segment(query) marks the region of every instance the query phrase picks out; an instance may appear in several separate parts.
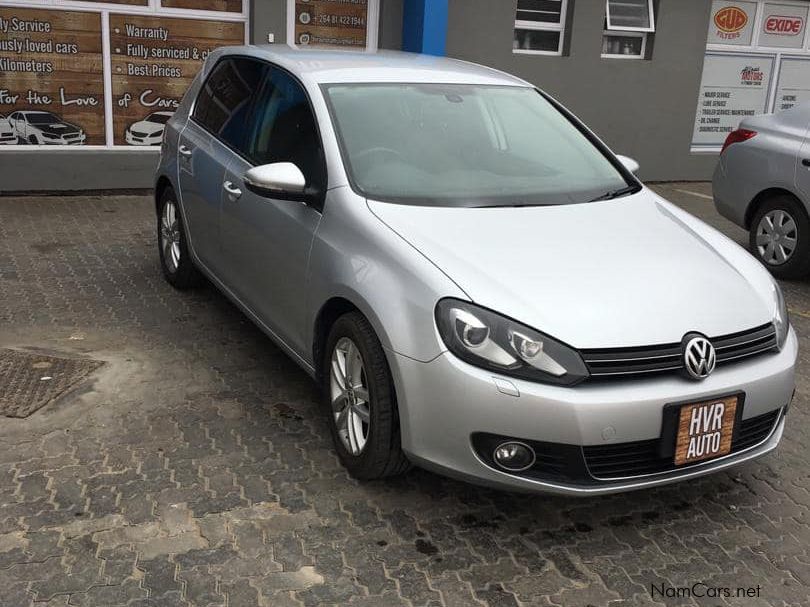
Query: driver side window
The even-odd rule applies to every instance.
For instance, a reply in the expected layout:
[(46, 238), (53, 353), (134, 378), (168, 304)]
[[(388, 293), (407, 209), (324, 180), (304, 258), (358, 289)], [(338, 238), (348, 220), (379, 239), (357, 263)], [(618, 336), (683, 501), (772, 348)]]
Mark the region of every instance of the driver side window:
[(307, 186), (325, 186), (325, 176), (324, 156), (316, 123), (306, 92), (295, 79), (280, 69), (271, 67), (256, 104), (247, 143), (247, 157), (257, 165), (284, 162), (294, 163), (302, 172), (306, 179)]

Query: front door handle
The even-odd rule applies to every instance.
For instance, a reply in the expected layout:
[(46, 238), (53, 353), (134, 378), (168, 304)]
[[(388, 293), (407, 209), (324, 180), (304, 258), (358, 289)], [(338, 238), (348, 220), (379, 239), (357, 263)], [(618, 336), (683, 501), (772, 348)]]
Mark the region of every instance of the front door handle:
[(192, 150), (186, 146), (184, 145), (180, 145), (178, 149), (178, 150), (180, 154), (181, 155), (185, 157), (191, 157), (192, 155)]
[(226, 180), (223, 184), (223, 189), (231, 196), (235, 199), (237, 199), (242, 196), (242, 191), (231, 182)]
[(810, 167), (810, 158), (806, 158), (802, 160), (802, 165), (806, 167)]

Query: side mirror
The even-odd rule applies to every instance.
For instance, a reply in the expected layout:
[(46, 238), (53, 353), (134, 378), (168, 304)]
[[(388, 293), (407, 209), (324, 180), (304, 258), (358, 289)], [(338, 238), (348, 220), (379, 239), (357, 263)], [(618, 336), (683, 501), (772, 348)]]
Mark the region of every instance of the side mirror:
[(244, 175), (244, 181), (246, 186), (260, 195), (270, 197), (289, 198), (293, 197), (298, 199), (305, 193), (306, 183), (305, 177), (301, 171), (295, 164), (288, 162), (278, 162), (255, 167), (247, 171)]
[(622, 155), (617, 155), (618, 159), (627, 170), (634, 174), (635, 174), (639, 171), (640, 167), (639, 163), (635, 160), (629, 157)]

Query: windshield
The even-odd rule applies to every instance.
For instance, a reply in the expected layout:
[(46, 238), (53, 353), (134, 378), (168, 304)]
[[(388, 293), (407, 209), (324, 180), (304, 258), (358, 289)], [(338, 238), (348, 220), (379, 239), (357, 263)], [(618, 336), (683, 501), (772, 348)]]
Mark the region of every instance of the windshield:
[(161, 124), (165, 124), (169, 119), (172, 116), (168, 114), (157, 114), (157, 113), (149, 116), (146, 120), (150, 122)]
[(26, 116), (28, 122), (32, 124), (53, 124), (61, 122), (55, 115), (46, 113), (27, 113)]
[(581, 131), (535, 89), (503, 86), (386, 83), (382, 84), (339, 84), (323, 86), (352, 183), (363, 195), (377, 200), (424, 205), (467, 206), (555, 205), (585, 202), (633, 185)]

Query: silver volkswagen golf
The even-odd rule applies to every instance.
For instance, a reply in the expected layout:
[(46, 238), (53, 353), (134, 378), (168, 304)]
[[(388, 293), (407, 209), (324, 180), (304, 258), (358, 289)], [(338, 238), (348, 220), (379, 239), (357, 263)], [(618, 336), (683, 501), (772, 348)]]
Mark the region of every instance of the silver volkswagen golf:
[(207, 277), (321, 385), (337, 452), (351, 475), (364, 480), (400, 473), (413, 463), (460, 478), (504, 488), (576, 495), (592, 495), (648, 487), (714, 472), (762, 455), (777, 447), (793, 392), (797, 344), (779, 287), (758, 262), (735, 243), (645, 188), (633, 175), (634, 161), (615, 155), (563, 106), (525, 81), (494, 70), (459, 61), (399, 53), (372, 54), (285, 50), (271, 46), (223, 48), (211, 55), (166, 128), (155, 186), (161, 263), (168, 282), (183, 289)]

